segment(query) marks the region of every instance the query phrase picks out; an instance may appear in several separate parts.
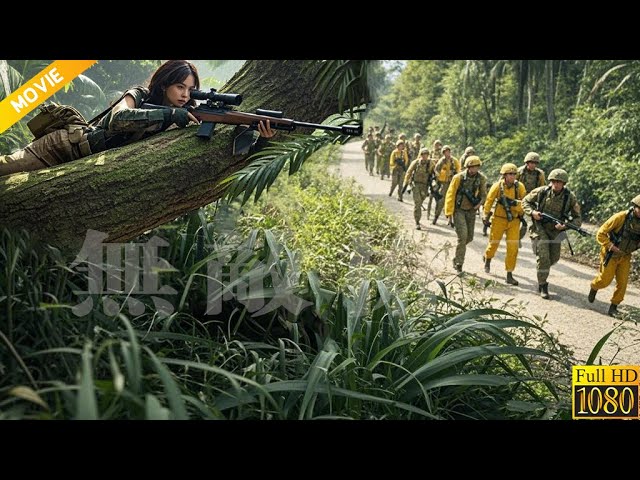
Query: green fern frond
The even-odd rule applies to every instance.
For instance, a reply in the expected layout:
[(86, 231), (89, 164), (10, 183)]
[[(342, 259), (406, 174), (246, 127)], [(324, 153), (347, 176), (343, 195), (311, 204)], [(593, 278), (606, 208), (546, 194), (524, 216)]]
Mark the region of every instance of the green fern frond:
[[(228, 186), (225, 196), (229, 202), (244, 193), (241, 204), (245, 205), (255, 190), (254, 202), (258, 200), (264, 190), (269, 188), (275, 181), (288, 162), (290, 176), (298, 171), (310, 156), (324, 146), (330, 144), (344, 144), (352, 137), (321, 130), (317, 130), (311, 135), (291, 135), (291, 140), (284, 142), (274, 142), (253, 155), (247, 160), (255, 160), (251, 164), (226, 178), (219, 185)], [(335, 114), (326, 119), (322, 124), (338, 126), (360, 122), (359, 115), (352, 116)]]

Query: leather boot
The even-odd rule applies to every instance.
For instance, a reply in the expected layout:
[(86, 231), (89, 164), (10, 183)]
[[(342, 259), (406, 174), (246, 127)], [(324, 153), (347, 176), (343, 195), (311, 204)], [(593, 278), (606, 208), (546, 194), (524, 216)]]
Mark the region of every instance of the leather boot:
[(512, 272), (507, 272), (507, 274), (506, 283), (512, 285), (516, 286), (520, 283), (518, 281), (513, 278)]
[(548, 283), (543, 283), (545, 284), (539, 284), (539, 290), (540, 294), (543, 299), (549, 299), (548, 287)]
[(484, 270), (486, 273), (490, 273), (490, 269), (491, 259), (487, 259), (484, 257), (483, 256), (484, 264)]
[(591, 287), (588, 295), (588, 299), (589, 303), (593, 303), (595, 299), (597, 291)]
[(610, 304), (609, 310), (608, 311), (608, 315), (612, 317), (616, 317), (618, 313), (619, 313), (617, 309), (618, 305), (614, 304)]

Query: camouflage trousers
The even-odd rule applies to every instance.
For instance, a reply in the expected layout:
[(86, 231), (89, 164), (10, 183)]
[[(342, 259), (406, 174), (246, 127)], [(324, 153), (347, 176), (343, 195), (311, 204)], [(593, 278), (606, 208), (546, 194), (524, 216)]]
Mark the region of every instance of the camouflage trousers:
[(391, 173), (391, 179), (392, 183), (389, 195), (390, 197), (393, 193), (397, 185), (398, 187), (398, 196), (399, 200), (402, 200), (402, 187), (403, 187), (405, 171), (404, 168), (398, 167), (394, 167)]
[(376, 172), (377, 173), (381, 175), (382, 180), (384, 175), (390, 176), (388, 157), (383, 156), (381, 155), (377, 155)]
[(616, 286), (610, 301), (613, 304), (618, 305), (623, 301), (627, 287), (631, 261), (631, 254), (627, 254), (620, 256), (613, 256), (605, 268), (603, 265), (607, 250), (602, 246), (600, 254), (600, 268), (599, 272), (591, 283), (591, 288), (595, 290), (603, 289), (610, 285), (610, 284), (615, 277), (616, 281)]
[(536, 255), (537, 278), (540, 285), (546, 283), (549, 275), (551, 266), (557, 263), (560, 259), (561, 243), (565, 234), (560, 232), (551, 234), (543, 229), (535, 232), (531, 236), (533, 250)]
[(450, 183), (451, 182), (441, 182), (440, 185), (440, 189), (439, 193), (442, 195), (441, 199), (437, 201), (435, 209), (435, 218), (439, 217), (443, 209), (446, 196)]
[(8, 175), (24, 171), (32, 171), (54, 166), (92, 154), (82, 130), (78, 130), (73, 127), (54, 131), (30, 143), (26, 147), (11, 154), (0, 156), (0, 176)]
[(428, 195), (428, 189), (427, 184), (417, 183), (414, 182), (412, 189), (412, 193), (414, 202), (414, 217), (416, 224), (419, 224), (422, 214), (422, 205), (424, 201)]
[(476, 210), (472, 209), (468, 210), (456, 209), (453, 218), (454, 226), (458, 240), (456, 248), (455, 255), (453, 262), (456, 265), (463, 266), (466, 252), (466, 245), (473, 241), (476, 216)]
[(373, 153), (369, 154), (365, 153), (365, 167), (367, 171), (371, 174), (373, 174), (374, 165), (375, 159), (375, 154)]

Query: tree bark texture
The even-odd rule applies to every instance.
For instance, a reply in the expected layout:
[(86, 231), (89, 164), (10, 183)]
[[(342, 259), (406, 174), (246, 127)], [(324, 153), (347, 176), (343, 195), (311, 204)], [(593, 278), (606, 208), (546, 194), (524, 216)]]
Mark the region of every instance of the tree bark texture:
[[(232, 156), (232, 142), (240, 127), (219, 124), (212, 139), (208, 141), (195, 137), (197, 126), (165, 132), (137, 143), (99, 153), (49, 169), (20, 173), (0, 178), (0, 227), (24, 228), (36, 237), (69, 253), (78, 251), (89, 228), (108, 234), (107, 242), (123, 242), (220, 198), (225, 191), (217, 183), (247, 165), (247, 156)], [(318, 123), (337, 110), (337, 99), (328, 99), (321, 105), (319, 94), (313, 90), (313, 75), (317, 67), (302, 61), (280, 61), (261, 60), (247, 62), (222, 91), (242, 94), (244, 99), (238, 110), (253, 112), (257, 108), (282, 110), (287, 118)], [(273, 140), (283, 137), (281, 131)]]

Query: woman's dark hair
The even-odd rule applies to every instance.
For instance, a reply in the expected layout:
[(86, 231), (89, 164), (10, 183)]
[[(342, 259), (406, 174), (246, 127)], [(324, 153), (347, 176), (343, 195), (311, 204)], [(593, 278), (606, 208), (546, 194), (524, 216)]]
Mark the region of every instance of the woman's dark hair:
[[(195, 89), (199, 89), (200, 85), (199, 77), (197, 69), (193, 64), (185, 60), (169, 60), (160, 66), (152, 76), (149, 83), (150, 96), (145, 102), (159, 105), (162, 104), (164, 97), (164, 90), (171, 85), (183, 82), (190, 74), (194, 76), (195, 80)], [(186, 104), (194, 106), (196, 102), (192, 99)]]

